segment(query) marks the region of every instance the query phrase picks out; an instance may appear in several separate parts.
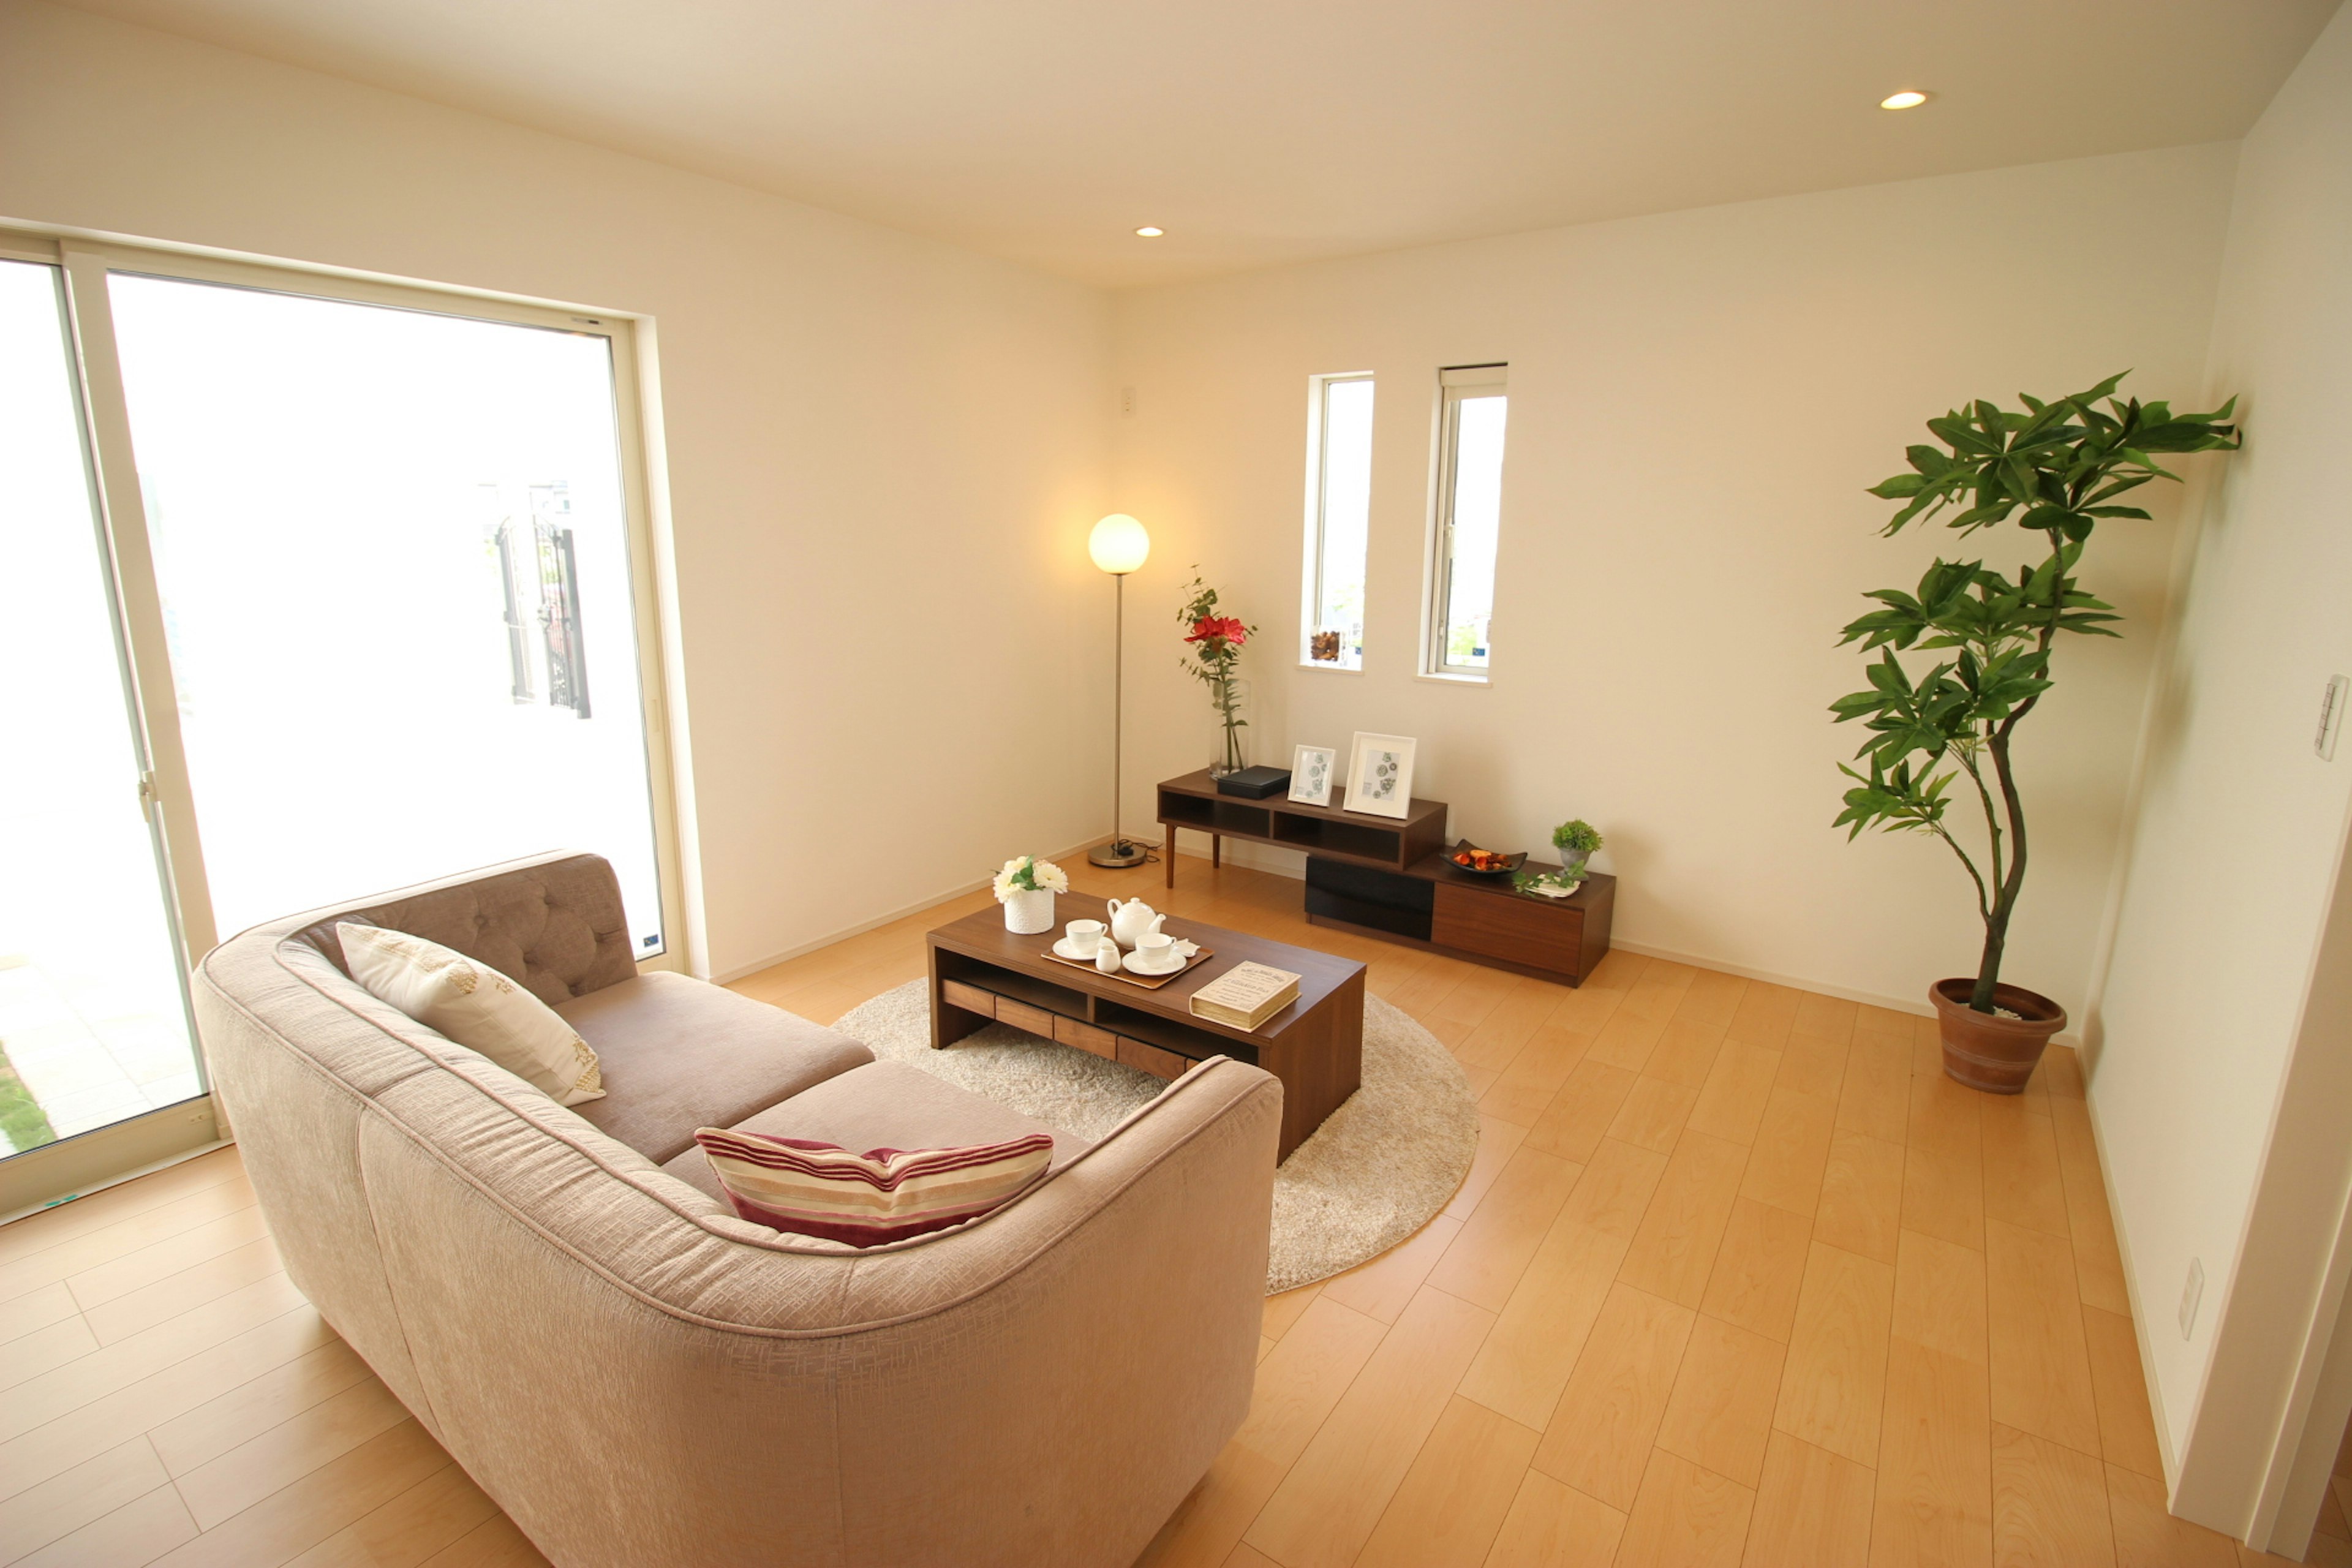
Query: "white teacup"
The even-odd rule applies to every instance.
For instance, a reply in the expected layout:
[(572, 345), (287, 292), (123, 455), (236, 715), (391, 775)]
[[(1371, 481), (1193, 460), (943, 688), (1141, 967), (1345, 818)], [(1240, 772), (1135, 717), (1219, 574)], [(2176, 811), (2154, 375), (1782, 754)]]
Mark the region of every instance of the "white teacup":
[(1145, 967), (1159, 969), (1170, 967), (1181, 960), (1174, 947), (1174, 938), (1164, 932), (1155, 931), (1144, 933), (1139, 941), (1136, 951), (1139, 963)]
[(1099, 941), (1108, 930), (1104, 921), (1095, 920), (1083, 919), (1068, 921), (1066, 930), (1068, 951), (1089, 956), (1093, 955)]

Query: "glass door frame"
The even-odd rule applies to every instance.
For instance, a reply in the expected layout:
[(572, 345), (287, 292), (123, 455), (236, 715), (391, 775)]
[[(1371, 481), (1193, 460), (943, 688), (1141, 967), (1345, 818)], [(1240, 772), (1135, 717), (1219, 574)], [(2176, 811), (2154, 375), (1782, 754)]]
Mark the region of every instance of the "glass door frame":
[[(0, 227), (0, 258), (59, 268), (80, 425), (141, 773), (125, 785), (138, 789), (153, 836), (185, 994), (196, 964), (218, 942), (180, 723), (177, 697), (116, 344), (108, 277), (117, 271), (562, 331), (605, 339), (610, 355), (665, 952), (639, 963), (639, 969), (688, 970), (705, 944), (686, 889), (678, 802), (684, 792), (670, 715), (683, 707), (671, 673), (679, 668), (667, 519), (655, 503), (646, 430), (658, 425), (638, 367), (640, 318), (365, 276)], [(195, 1068), (205, 1090), (200, 1097), (0, 1160), (0, 1221), (79, 1194), (234, 1138), (214, 1099), (200, 1042)]]

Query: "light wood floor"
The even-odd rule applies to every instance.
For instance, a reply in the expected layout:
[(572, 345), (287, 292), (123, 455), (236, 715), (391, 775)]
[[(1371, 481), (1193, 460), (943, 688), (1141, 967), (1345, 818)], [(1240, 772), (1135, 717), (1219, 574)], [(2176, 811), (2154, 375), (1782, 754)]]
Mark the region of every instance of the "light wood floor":
[[(1176, 894), (1162, 896), (1159, 870), (1079, 873), (1080, 886), (1366, 960), (1372, 990), (1418, 1017), (1463, 1060), (1482, 1104), (1482, 1148), (1465, 1190), (1417, 1237), (1354, 1273), (1267, 1301), (1256, 1398), (1248, 1422), (1142, 1561), (1231, 1568), (1556, 1564), (2052, 1564), (2073, 1568), (2279, 1563), (2168, 1516), (2131, 1323), (2074, 1057), (2057, 1050), (2024, 1098), (1980, 1098), (1940, 1078), (1931, 1030), (1914, 1017), (1619, 952), (1577, 992), (1306, 926), (1297, 881), (1184, 859)], [(0, 1229), (0, 1564), (474, 1567), (543, 1561), (289, 1285), (232, 1150)], [(738, 988), (822, 1021), (923, 972), (922, 931), (986, 900), (978, 895), (764, 972)], [(2332, 1506), (2314, 1562), (2352, 1562), (2342, 1514)]]

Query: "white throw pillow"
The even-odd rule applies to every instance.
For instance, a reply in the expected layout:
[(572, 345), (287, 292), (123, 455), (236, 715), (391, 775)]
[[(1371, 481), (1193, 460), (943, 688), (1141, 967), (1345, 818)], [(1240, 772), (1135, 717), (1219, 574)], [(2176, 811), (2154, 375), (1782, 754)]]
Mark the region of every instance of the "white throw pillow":
[(370, 993), (407, 1016), (499, 1064), (568, 1106), (604, 1097), (598, 1058), (577, 1033), (553, 1010), (509, 976), (446, 947), (407, 933), (341, 921), (335, 928), (351, 974)]

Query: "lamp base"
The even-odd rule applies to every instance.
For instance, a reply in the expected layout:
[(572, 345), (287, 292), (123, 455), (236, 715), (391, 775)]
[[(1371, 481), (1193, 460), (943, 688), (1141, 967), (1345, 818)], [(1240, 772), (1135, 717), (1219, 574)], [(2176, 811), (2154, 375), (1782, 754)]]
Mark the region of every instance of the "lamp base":
[(1087, 857), (1090, 864), (1109, 868), (1128, 868), (1145, 864), (1150, 853), (1146, 846), (1122, 838), (1108, 842), (1090, 850)]

